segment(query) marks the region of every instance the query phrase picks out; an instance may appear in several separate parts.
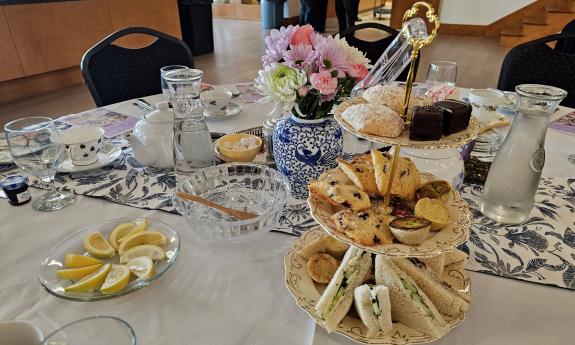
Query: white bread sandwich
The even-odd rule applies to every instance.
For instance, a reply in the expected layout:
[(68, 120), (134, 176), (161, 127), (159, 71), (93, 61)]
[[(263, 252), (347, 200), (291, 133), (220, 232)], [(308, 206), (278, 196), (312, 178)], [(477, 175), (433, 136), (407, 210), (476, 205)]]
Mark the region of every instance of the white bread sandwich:
[(443, 274), (445, 263), (445, 259), (446, 255), (442, 253), (442, 254), (427, 258), (420, 258), (421, 262), (422, 261), (432, 270), (433, 270), (440, 278)]
[(468, 311), (470, 304), (470, 296), (455, 289), (445, 282), (423, 262), (416, 258), (398, 258), (393, 260), (397, 267), (409, 275), (431, 300), (439, 312), (445, 315), (452, 316), (456, 316)]
[(464, 252), (458, 249), (455, 249), (444, 254), (445, 258), (444, 266), (446, 270), (460, 270), (464, 269), (468, 259), (468, 255)]
[(385, 285), (389, 290), (390, 299), (393, 301), (391, 309), (392, 319), (412, 328), (438, 338), (447, 332), (447, 325), (444, 319), (427, 296), (408, 275), (399, 269), (392, 260), (381, 255), (377, 255), (375, 261), (375, 274), (376, 284), (381, 285)]
[(391, 307), (388, 288), (382, 285), (369, 285), (365, 284), (354, 289), (354, 300), (357, 313), (364, 324), (368, 329), (366, 336), (369, 338), (377, 337), (375, 336), (388, 333), (392, 330)]
[(323, 321), (322, 324), (328, 332), (334, 330), (348, 312), (353, 302), (354, 290), (366, 280), (370, 273), (372, 265), (372, 259), (370, 253), (352, 246), (346, 252), (339, 267), (315, 306), (315, 310), (321, 317)]

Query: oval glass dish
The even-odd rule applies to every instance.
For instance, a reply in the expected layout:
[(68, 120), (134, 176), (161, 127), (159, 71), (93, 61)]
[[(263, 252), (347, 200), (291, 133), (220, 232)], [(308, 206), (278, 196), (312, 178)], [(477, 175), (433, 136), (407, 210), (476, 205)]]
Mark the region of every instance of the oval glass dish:
[(174, 202), (178, 211), (187, 219), (189, 226), (202, 237), (211, 241), (224, 241), (228, 242), (246, 239), (268, 231), (277, 223), (287, 202), (289, 195), (289, 188), (282, 178), (278, 171), (262, 165), (246, 163), (228, 163), (202, 169), (187, 177), (185, 181), (178, 184), (177, 191), (195, 195), (232, 209), (246, 212), (255, 213), (257, 217), (245, 220), (239, 220), (208, 206), (195, 202), (182, 199), (175, 195)]
[[(80, 301), (92, 301), (112, 298), (128, 294), (150, 284), (161, 277), (171, 266), (175, 261), (179, 252), (180, 241), (177, 233), (168, 225), (158, 220), (147, 218), (149, 229), (161, 231), (166, 237), (167, 242), (162, 247), (166, 254), (166, 258), (155, 262), (155, 275), (149, 279), (132, 279), (124, 289), (112, 294), (104, 294), (97, 290), (82, 292), (65, 292), (65, 287), (71, 285), (73, 281), (58, 278), (56, 271), (65, 268), (64, 262), (66, 254), (77, 254), (84, 255), (88, 253), (83, 246), (83, 239), (90, 232), (100, 231), (107, 240), (110, 234), (118, 225), (123, 223), (144, 221), (144, 218), (117, 218), (97, 223), (91, 224), (81, 228), (60, 240), (50, 251), (42, 263), (39, 278), (41, 283), (52, 295), (66, 299)], [(111, 263), (115, 264), (119, 262), (119, 255), (116, 254), (112, 259), (101, 259), (103, 263)]]

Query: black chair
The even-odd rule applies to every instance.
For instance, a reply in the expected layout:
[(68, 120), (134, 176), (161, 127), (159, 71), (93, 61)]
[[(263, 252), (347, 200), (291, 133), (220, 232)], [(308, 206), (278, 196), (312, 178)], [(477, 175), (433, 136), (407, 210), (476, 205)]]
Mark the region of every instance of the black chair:
[[(575, 54), (575, 39), (566, 39), (562, 40), (559, 40), (556, 44), (554, 49), (563, 53), (570, 54)], [(575, 20), (573, 20), (564, 27), (561, 32), (563, 34), (575, 34)]]
[(514, 91), (516, 85), (531, 83), (548, 85), (558, 87), (568, 92), (567, 97), (563, 100), (561, 104), (568, 107), (575, 107), (575, 55), (571, 54), (565, 54), (550, 47), (545, 43), (575, 38), (575, 34), (555, 34), (519, 45), (510, 50), (503, 62), (500, 73), (498, 84), (498, 89), (506, 91)]
[[(370, 59), (371, 64), (375, 64), (382, 54), (396, 37), (399, 33), (399, 31), (388, 26), (378, 23), (369, 22), (367, 23), (362, 23), (349, 28), (343, 31), (339, 32), (340, 37), (344, 37), (350, 45), (358, 49), (366, 55), (366, 57)], [(380, 30), (389, 34), (388, 36), (376, 41), (365, 41), (355, 37), (355, 33), (360, 30), (364, 30), (365, 29), (373, 29)], [(402, 72), (397, 79), (397, 81), (406, 81), (410, 67), (406, 67)], [(421, 54), (421, 50), (416, 62), (415, 69), (415, 73), (416, 75)]]
[[(105, 38), (87, 51), (82, 58), (81, 67), (82, 74), (95, 102), (98, 107), (130, 99), (161, 93), (160, 68), (167, 65), (182, 65), (190, 67), (194, 67), (192, 54), (188, 46), (181, 40), (152, 29), (140, 27), (132, 27), (123, 29), (113, 33)], [(145, 47), (137, 49), (124, 48), (113, 44), (117, 39), (132, 34), (145, 34), (156, 38), (152, 43)]]

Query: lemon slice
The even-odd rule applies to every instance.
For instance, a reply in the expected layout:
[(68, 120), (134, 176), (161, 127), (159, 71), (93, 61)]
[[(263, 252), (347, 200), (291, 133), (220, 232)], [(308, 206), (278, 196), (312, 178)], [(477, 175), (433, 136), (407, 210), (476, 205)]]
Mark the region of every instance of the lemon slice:
[(64, 263), (66, 267), (71, 268), (78, 268), (96, 265), (101, 263), (101, 261), (95, 258), (94, 258), (87, 256), (75, 254), (67, 254), (65, 258), (65, 262)]
[(80, 281), (65, 288), (65, 292), (80, 292), (89, 291), (100, 287), (103, 283), (107, 275), (111, 268), (112, 264), (105, 264), (96, 271), (85, 277), (80, 280)]
[(136, 227), (137, 226), (133, 223), (122, 223), (115, 228), (110, 235), (109, 240), (110, 243), (112, 247), (116, 250), (118, 249), (118, 241), (127, 235), (130, 231)]
[(127, 263), (127, 265), (132, 273), (138, 277), (144, 279), (151, 279), (155, 274), (155, 269), (153, 261), (149, 257), (143, 256), (142, 257), (138, 257), (131, 260)]
[(125, 286), (129, 283), (130, 277), (130, 270), (127, 266), (123, 265), (118, 265), (114, 264), (107, 275), (103, 284), (100, 291), (104, 294), (111, 294), (119, 291), (125, 288)]
[(146, 231), (148, 226), (148, 222), (147, 219), (145, 219), (138, 224), (129, 232), (122, 238), (118, 239), (118, 244), (120, 244), (123, 240), (127, 238), (127, 237), (139, 232)]
[(160, 246), (165, 245), (167, 241), (166, 237), (163, 233), (158, 231), (153, 230), (151, 231), (146, 231), (135, 233), (124, 238), (118, 248), (118, 252), (121, 256), (126, 251), (131, 248), (141, 245), (147, 244), (151, 244)]
[(127, 250), (124, 254), (120, 256), (120, 263), (124, 264), (135, 258), (142, 256), (146, 256), (153, 260), (160, 260), (166, 257), (165, 251), (160, 247), (156, 245), (145, 244), (147, 245), (142, 245), (131, 248)]
[(91, 273), (92, 273), (99, 269), (102, 265), (101, 263), (94, 265), (85, 267), (77, 268), (63, 269), (56, 272), (58, 277), (61, 279), (79, 280)]
[(115, 250), (107, 241), (99, 231), (87, 234), (83, 241), (84, 248), (94, 256), (98, 258), (112, 258), (115, 254)]

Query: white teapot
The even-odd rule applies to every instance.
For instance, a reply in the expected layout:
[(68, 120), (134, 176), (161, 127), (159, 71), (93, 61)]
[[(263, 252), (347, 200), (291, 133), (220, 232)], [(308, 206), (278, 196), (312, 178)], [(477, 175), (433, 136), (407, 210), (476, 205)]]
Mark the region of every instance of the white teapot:
[(133, 151), (135, 159), (141, 164), (157, 168), (169, 168), (174, 167), (173, 150), (173, 127), (174, 115), (167, 102), (161, 102), (156, 104), (157, 110), (152, 111), (144, 115), (143, 119), (137, 122), (131, 133), (124, 136), (125, 139), (129, 141)]

